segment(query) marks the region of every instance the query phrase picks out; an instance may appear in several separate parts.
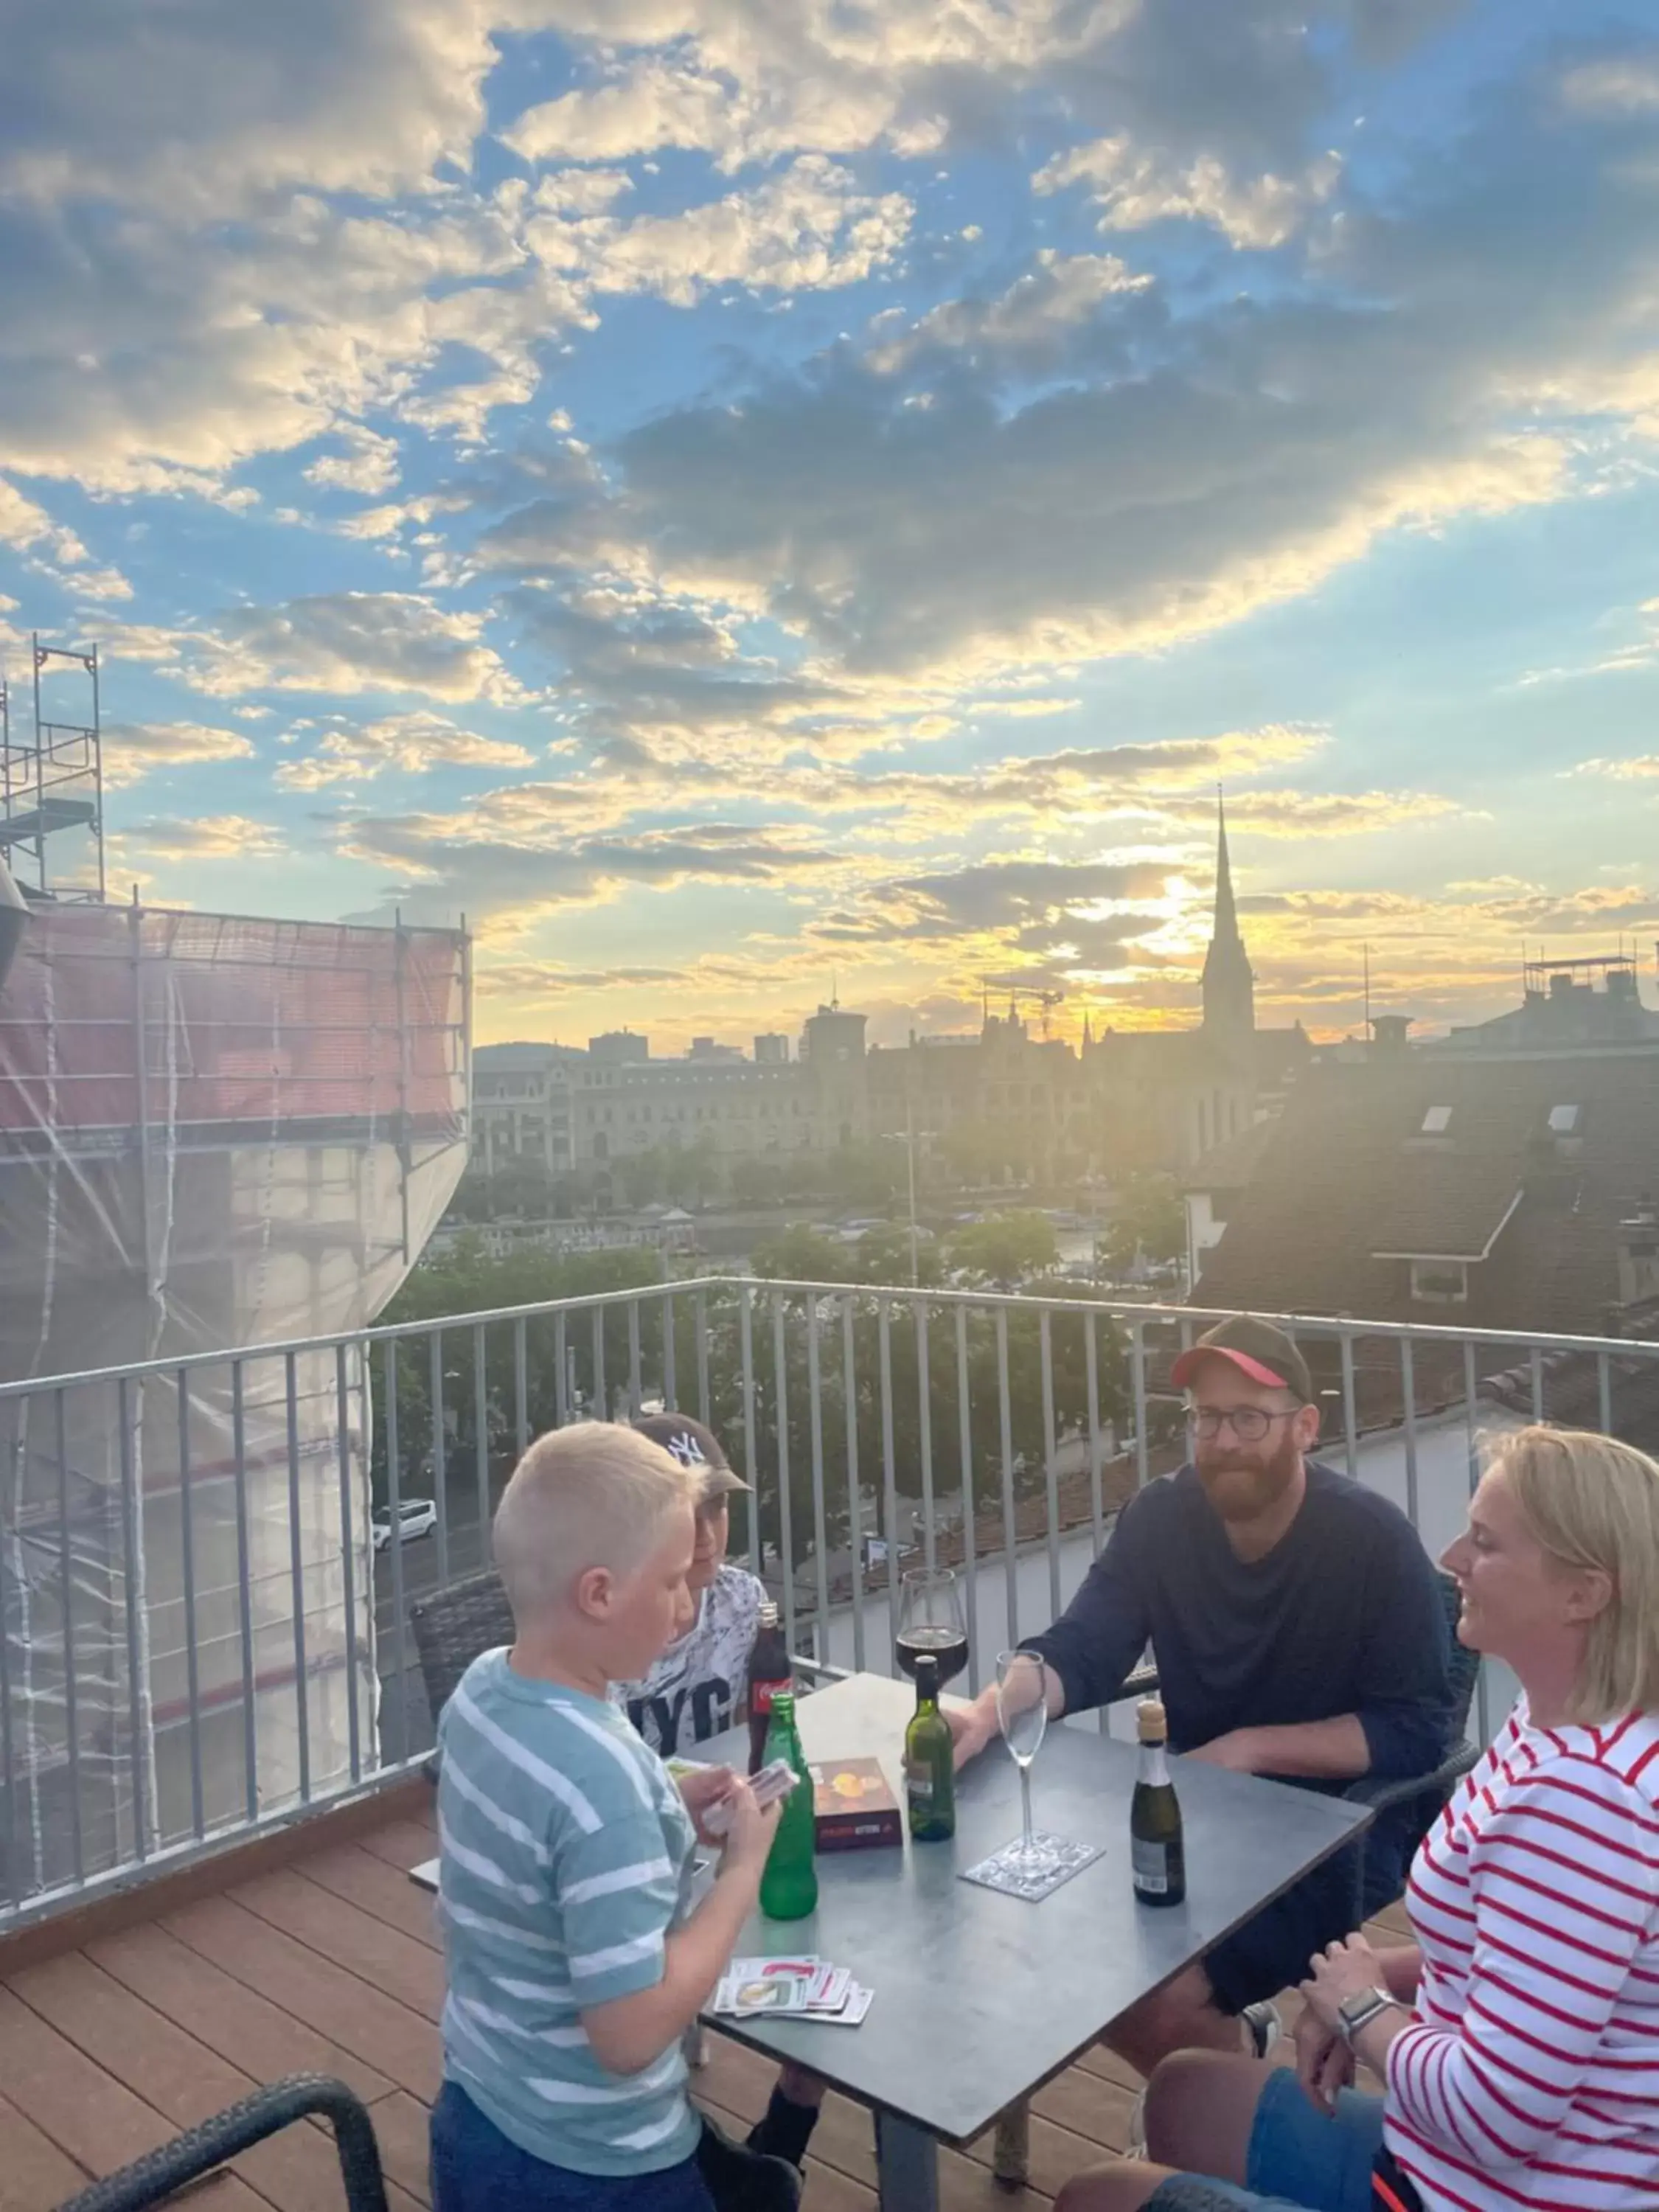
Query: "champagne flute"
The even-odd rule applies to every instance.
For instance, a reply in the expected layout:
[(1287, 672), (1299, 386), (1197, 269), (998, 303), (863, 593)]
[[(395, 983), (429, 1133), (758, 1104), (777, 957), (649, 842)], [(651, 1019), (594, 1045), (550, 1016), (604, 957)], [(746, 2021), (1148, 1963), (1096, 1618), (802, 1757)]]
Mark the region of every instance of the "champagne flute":
[(936, 1658), (941, 1686), (953, 1679), (967, 1665), (968, 1643), (957, 1578), (950, 1569), (918, 1569), (906, 1571), (902, 1576), (901, 1605), (896, 1643), (896, 1659), (903, 1672), (914, 1678), (917, 1657), (925, 1651)]
[(1019, 1872), (1030, 1875), (1045, 1871), (1054, 1863), (1052, 1850), (1036, 1835), (1031, 1812), (1030, 1768), (1047, 1732), (1047, 1668), (1039, 1655), (1023, 1650), (1000, 1654), (996, 1664), (996, 1705), (1000, 1731), (1019, 1771), (1022, 1789), (1023, 1832), (1022, 1841), (1006, 1854)]

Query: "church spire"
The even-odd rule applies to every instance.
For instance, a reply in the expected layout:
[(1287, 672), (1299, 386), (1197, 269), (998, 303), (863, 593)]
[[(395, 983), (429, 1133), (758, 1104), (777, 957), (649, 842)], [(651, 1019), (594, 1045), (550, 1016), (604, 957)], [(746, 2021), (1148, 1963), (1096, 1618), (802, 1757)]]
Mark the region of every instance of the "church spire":
[(1218, 845), (1213, 926), (1203, 970), (1203, 1029), (1224, 1040), (1235, 1041), (1255, 1034), (1254, 975), (1238, 927), (1222, 793), (1218, 785)]

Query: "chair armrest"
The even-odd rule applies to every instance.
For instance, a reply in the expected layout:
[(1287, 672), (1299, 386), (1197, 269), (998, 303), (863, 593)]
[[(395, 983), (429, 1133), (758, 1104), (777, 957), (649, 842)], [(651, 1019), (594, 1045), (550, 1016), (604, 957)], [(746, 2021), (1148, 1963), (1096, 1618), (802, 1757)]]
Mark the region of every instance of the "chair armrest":
[(1139, 1698), (1158, 1695), (1160, 1686), (1158, 1672), (1155, 1665), (1139, 1668), (1126, 1679), (1114, 1702), (1129, 1698)]
[(1379, 1813), (1431, 1793), (1444, 1796), (1456, 1781), (1473, 1769), (1481, 1754), (1476, 1747), (1465, 1741), (1434, 1771), (1410, 1778), (1385, 1781), (1363, 1777), (1350, 1784), (1342, 1794), (1348, 1802), (1363, 1804)]

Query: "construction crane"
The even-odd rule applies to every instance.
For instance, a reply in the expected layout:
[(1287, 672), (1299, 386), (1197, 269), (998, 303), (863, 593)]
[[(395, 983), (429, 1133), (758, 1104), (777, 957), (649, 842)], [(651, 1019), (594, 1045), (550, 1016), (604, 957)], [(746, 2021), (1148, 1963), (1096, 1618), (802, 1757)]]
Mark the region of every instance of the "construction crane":
[(1066, 993), (1057, 988), (1024, 988), (1012, 981), (981, 975), (981, 980), (983, 1012), (988, 1019), (989, 995), (993, 989), (1008, 991), (1011, 1016), (1017, 1012), (1019, 1003), (1036, 1002), (1039, 1006), (1042, 1034), (1045, 1042), (1049, 1038), (1051, 1010), (1063, 1002)]

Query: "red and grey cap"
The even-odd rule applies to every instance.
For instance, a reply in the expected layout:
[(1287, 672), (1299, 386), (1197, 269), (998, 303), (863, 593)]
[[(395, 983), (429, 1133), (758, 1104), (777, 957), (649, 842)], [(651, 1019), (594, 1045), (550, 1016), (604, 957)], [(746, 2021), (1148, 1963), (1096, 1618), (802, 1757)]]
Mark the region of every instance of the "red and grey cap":
[(1249, 1316), (1237, 1316), (1214, 1326), (1177, 1357), (1170, 1372), (1176, 1389), (1186, 1389), (1203, 1359), (1214, 1357), (1226, 1359), (1250, 1380), (1265, 1387), (1285, 1389), (1306, 1405), (1315, 1402), (1315, 1394), (1308, 1366), (1297, 1347), (1285, 1333), (1271, 1323)]
[(680, 1464), (702, 1472), (704, 1501), (737, 1492), (748, 1492), (751, 1486), (733, 1472), (717, 1438), (704, 1423), (678, 1412), (644, 1416), (631, 1424), (634, 1429), (669, 1452)]

